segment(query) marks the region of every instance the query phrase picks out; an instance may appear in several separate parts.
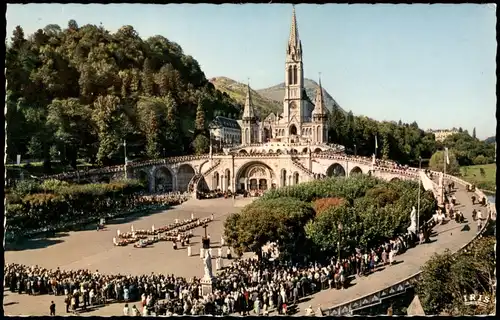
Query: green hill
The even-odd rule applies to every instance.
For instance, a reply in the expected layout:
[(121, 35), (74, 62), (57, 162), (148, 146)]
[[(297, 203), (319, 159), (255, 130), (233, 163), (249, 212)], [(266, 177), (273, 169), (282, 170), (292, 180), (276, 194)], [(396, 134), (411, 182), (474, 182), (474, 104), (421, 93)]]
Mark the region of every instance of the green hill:
[[(214, 86), (218, 90), (225, 93), (243, 107), (245, 102), (246, 96), (246, 87), (247, 85), (225, 77), (217, 77), (209, 80)], [(254, 104), (256, 113), (262, 118), (264, 118), (272, 112), (277, 113), (281, 112), (282, 108), (282, 103), (280, 100), (274, 101), (261, 95), (258, 91), (251, 89), (252, 96), (252, 100)]]
[[(272, 101), (282, 101), (284, 96), (285, 90), (285, 86), (284, 82), (279, 84), (268, 88), (257, 90), (260, 95), (269, 99)], [(317, 88), (319, 87), (318, 83), (313, 80), (309, 79), (305, 79), (304, 84), (308, 96), (313, 103), (316, 95)], [(328, 92), (323, 87), (323, 93), (326, 107), (331, 111), (335, 105), (341, 110), (345, 113), (345, 112), (338, 104)]]

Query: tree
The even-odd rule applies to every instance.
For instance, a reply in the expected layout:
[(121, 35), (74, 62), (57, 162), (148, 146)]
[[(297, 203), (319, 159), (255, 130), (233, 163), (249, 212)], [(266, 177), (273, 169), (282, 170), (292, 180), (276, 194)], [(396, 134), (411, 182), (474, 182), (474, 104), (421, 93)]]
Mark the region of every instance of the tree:
[(103, 164), (108, 164), (113, 156), (117, 154), (120, 149), (123, 136), (120, 131), (123, 126), (123, 116), (120, 111), (120, 101), (118, 97), (110, 95), (105, 96), (99, 96), (94, 103), (94, 109), (92, 115), (92, 117), (96, 124), (98, 129), (99, 149), (97, 155), (97, 160)]
[(195, 129), (197, 133), (204, 133), (205, 129), (205, 112), (202, 98), (200, 98), (198, 102), (198, 108), (197, 106), (195, 125)]
[[(444, 171), (444, 165), (446, 160), (444, 151), (438, 151), (434, 153), (429, 161), (429, 166), (432, 170), (439, 171)], [(446, 173), (451, 174), (459, 174), (460, 170), (460, 167), (454, 153), (450, 150), (448, 153), (449, 162), (451, 163), (446, 163)]]
[(496, 262), (494, 253), (495, 237), (486, 237), (476, 240), (470, 251), (462, 252), (456, 257), (448, 250), (441, 254), (436, 254), (424, 264), (420, 278), (417, 284), (416, 290), (426, 314), (431, 315), (438, 315), (445, 313), (452, 315), (469, 315), (490, 313), (494, 307), (493, 303), (487, 306), (486, 310), (481, 308), (472, 308), (464, 303), (463, 295), (467, 295), (473, 293), (477, 295), (482, 294), (493, 297), (494, 291), (491, 284), (494, 277), (494, 273)]
[(209, 149), (210, 143), (209, 139), (204, 135), (202, 134), (198, 134), (193, 142), (193, 147), (196, 155), (197, 154), (198, 155), (207, 153)]
[[(157, 157), (159, 150), (168, 150), (170, 154), (180, 155), (190, 151), (188, 147), (196, 137), (188, 133), (194, 129), (198, 98), (203, 97), (205, 121), (209, 121), (214, 111), (236, 112), (235, 101), (219, 92), (208, 82), (195, 59), (184, 54), (180, 46), (161, 36), (155, 36), (142, 40), (132, 26), (124, 26), (114, 33), (107, 31), (103, 26), (87, 25), (79, 26), (76, 21), (70, 19), (65, 30), (56, 25), (48, 25), (31, 35), (25, 35), (21, 26), (16, 27), (6, 49), (7, 107), (7, 155), (10, 160), (14, 160), (17, 154), (26, 155), (31, 138), (35, 139), (41, 150), (31, 150), (44, 160), (46, 174), (51, 170), (50, 162), (55, 146), (74, 164), (77, 158), (81, 157), (107, 165), (123, 163), (123, 156), (118, 154), (123, 138), (127, 139), (129, 153), (135, 157), (145, 159)], [(150, 104), (145, 97), (153, 97), (159, 101)], [(149, 133), (156, 124), (155, 135), (150, 138)], [(152, 121), (146, 122), (148, 116)]]
[(68, 160), (72, 167), (76, 170), (77, 161), (80, 151), (85, 151), (86, 142), (92, 141), (94, 134), (91, 121), (91, 110), (89, 106), (83, 105), (75, 98), (60, 100), (55, 98), (48, 107), (47, 125), (54, 133), (55, 140), (60, 143), (65, 151), (63, 155), (67, 158), (63, 160)]
[[(305, 228), (307, 237), (311, 242), (313, 248), (308, 254), (320, 254), (317, 259), (337, 255), (337, 242), (341, 241), (343, 254), (354, 252), (355, 247), (360, 245), (364, 248), (371, 248), (395, 236), (406, 232), (409, 222), (410, 212), (418, 199), (418, 184), (412, 181), (394, 181), (388, 182), (364, 175), (356, 175), (347, 179), (343, 178), (332, 178), (304, 183), (294, 186), (269, 191), (259, 199), (264, 201), (291, 197), (307, 203), (312, 201), (312, 206), (317, 210), (315, 218), (309, 221)], [(431, 217), (436, 207), (436, 202), (431, 192), (421, 191), (420, 216), (421, 221), (425, 221)], [(337, 230), (337, 226), (340, 221), (344, 227), (341, 239)], [(294, 251), (295, 256), (300, 251)]]
[(476, 129), (474, 126), (472, 134), (472, 138), (476, 139)]
[(291, 257), (292, 250), (296, 252), (305, 249), (304, 245), (306, 241), (304, 227), (307, 222), (314, 216), (314, 212), (310, 205), (294, 198), (278, 198), (280, 199), (262, 200), (258, 200), (243, 208), (240, 214), (234, 216), (225, 223), (224, 233), (229, 245), (241, 252), (250, 251), (255, 252), (260, 255), (263, 246), (269, 242), (278, 242), (279, 249), (285, 259)]

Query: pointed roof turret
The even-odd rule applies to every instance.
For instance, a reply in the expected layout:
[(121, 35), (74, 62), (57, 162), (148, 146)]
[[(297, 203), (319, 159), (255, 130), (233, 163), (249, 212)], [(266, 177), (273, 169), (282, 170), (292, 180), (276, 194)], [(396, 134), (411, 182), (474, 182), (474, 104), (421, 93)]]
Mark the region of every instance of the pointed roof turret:
[(296, 16), (295, 5), (293, 7), (292, 16), (292, 20), (289, 39), (287, 49), (287, 54), (295, 53), (298, 57), (301, 57), (302, 51), (301, 41), (300, 41), (298, 29)]
[(242, 119), (245, 120), (254, 120), (255, 118), (255, 114), (252, 101), (251, 94), (251, 90), (248, 81), (247, 86), (247, 90), (246, 97), (243, 114)]
[(314, 116), (318, 117), (321, 117), (326, 115), (326, 110), (324, 105), (323, 92), (320, 74), (319, 79), (319, 85), (317, 91), (315, 100), (315, 104), (313, 112), (313, 118)]

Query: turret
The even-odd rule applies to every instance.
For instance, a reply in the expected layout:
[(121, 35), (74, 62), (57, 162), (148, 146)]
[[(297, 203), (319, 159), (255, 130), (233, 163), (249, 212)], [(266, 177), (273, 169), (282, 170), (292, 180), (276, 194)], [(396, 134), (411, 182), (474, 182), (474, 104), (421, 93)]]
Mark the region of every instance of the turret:
[(256, 121), (256, 117), (255, 114), (251, 97), (251, 92), (249, 84), (247, 84), (247, 90), (246, 97), (243, 114), (242, 119), (245, 122), (252, 122), (252, 123)]
[(324, 107), (323, 91), (321, 83), (321, 78), (319, 78), (319, 84), (316, 95), (314, 109), (312, 113), (313, 121), (321, 121), (326, 120), (327, 114), (325, 106)]

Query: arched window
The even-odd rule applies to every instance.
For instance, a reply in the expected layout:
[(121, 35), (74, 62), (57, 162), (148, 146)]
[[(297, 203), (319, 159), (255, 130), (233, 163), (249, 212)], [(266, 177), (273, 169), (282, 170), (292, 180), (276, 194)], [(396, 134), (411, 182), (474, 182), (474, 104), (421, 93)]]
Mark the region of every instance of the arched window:
[(293, 81), (292, 74), (293, 70), (292, 66), (289, 66), (287, 71), (288, 79), (288, 84), (294, 84), (292, 83)]
[(286, 182), (287, 176), (287, 171), (284, 169), (282, 169), (281, 172), (281, 186), (284, 187), (288, 184)]
[(298, 82), (298, 71), (297, 66), (294, 66), (294, 77), (293, 75), (294, 80), (294, 84), (297, 84)]

